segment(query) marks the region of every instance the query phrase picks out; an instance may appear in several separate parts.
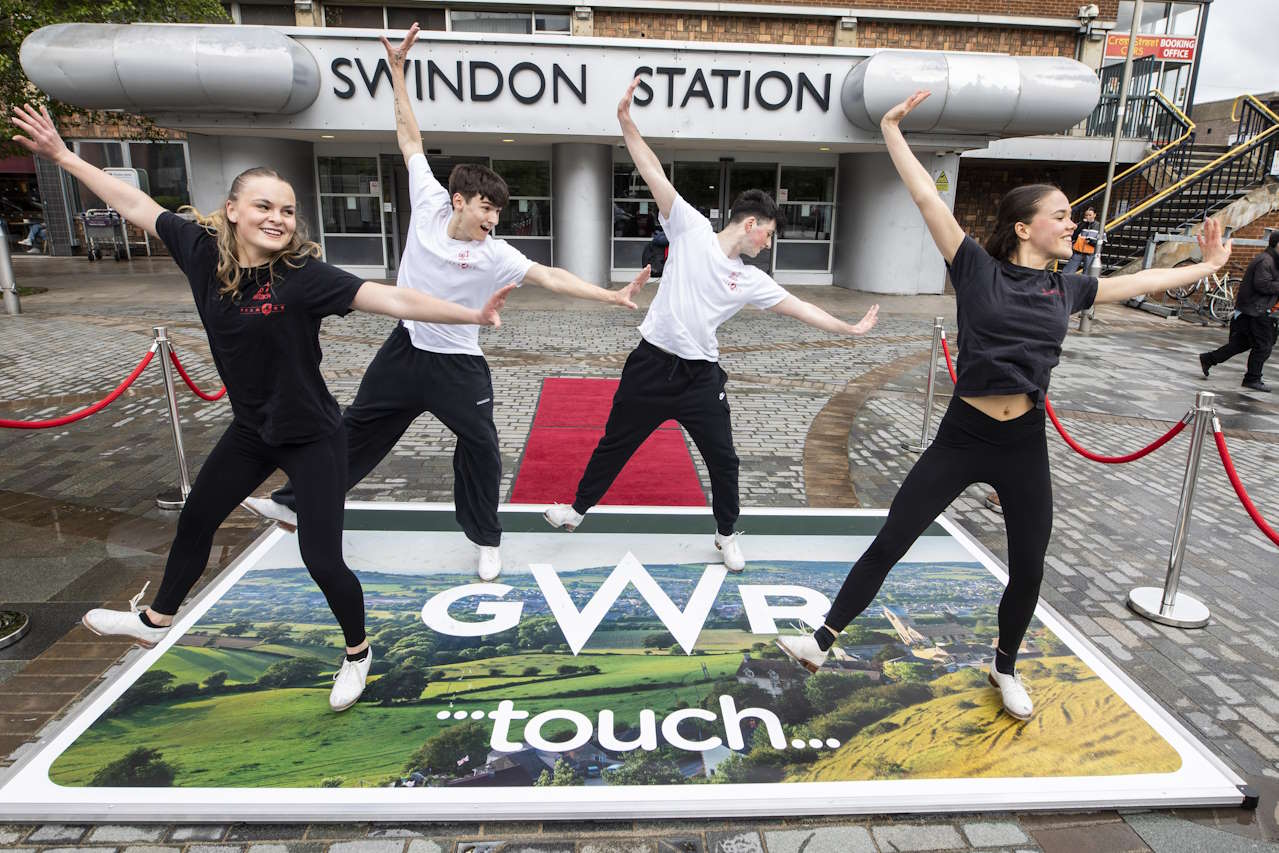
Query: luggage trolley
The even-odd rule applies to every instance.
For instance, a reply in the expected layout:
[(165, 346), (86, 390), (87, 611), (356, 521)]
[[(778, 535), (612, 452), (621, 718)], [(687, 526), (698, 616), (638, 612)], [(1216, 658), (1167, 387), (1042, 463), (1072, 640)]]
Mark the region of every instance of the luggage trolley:
[(109, 242), (112, 247), (113, 256), (116, 261), (121, 261), (129, 258), (127, 235), (124, 221), (118, 212), (110, 208), (85, 210), (80, 216), (88, 249), (87, 256), (89, 261), (95, 261), (103, 258), (103, 244)]

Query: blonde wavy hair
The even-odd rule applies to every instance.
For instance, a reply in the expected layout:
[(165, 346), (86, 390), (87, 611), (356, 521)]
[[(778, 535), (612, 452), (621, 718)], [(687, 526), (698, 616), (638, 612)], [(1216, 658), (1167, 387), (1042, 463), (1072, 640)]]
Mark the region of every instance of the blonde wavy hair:
[[(216, 238), (218, 261), (215, 275), (220, 284), (219, 296), (229, 296), (238, 300), (244, 272), (238, 261), (239, 244), (234, 223), (227, 221), (224, 203), (219, 209), (207, 215), (202, 214), (192, 206), (186, 205), (178, 210), (183, 213), (189, 212), (208, 233)], [(319, 244), (309, 239), (304, 223), (298, 218), (294, 232), (288, 244), (267, 259), (267, 265), (273, 278), (276, 262), (282, 262), (290, 268), (300, 268), (308, 257), (321, 257), (322, 250)], [(233, 181), (228, 194), (228, 202), (237, 200), (249, 178), (268, 177), (283, 181), (277, 171), (264, 167), (253, 167), (239, 174)]]

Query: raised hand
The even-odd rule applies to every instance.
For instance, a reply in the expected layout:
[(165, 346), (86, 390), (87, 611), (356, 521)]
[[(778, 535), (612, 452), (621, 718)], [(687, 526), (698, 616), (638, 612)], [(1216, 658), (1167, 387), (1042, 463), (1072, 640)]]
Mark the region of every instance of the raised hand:
[(403, 66), (409, 50), (415, 42), (420, 30), (418, 23), (414, 22), (399, 46), (393, 46), (384, 34), (379, 37), (387, 53), (388, 60), (392, 69)]
[(618, 106), (617, 111), (619, 118), (630, 119), (630, 108), (635, 90), (641, 81), (640, 77), (636, 76), (631, 82)]
[(13, 140), (32, 153), (55, 162), (69, 150), (57, 131), (56, 126), (46, 108), (42, 106), (38, 113), (29, 103), (13, 108), (11, 119), (13, 124), (26, 135), (14, 135)]
[(1232, 250), (1232, 241), (1222, 241), (1222, 228), (1219, 222), (1213, 219), (1206, 219), (1197, 239), (1198, 244), (1203, 260), (1219, 270), (1228, 261)]
[(876, 325), (879, 308), (879, 304), (874, 304), (858, 323), (854, 324), (852, 328), (852, 333), (858, 335), (866, 333)]
[(881, 126), (887, 124), (896, 125), (930, 95), (931, 91), (922, 89), (917, 91), (904, 101), (891, 108), (881, 119)]
[(639, 292), (651, 276), (651, 265), (646, 265), (640, 272), (627, 286), (616, 292), (616, 303), (634, 310), (638, 307), (631, 299)]
[(495, 328), (501, 326), (500, 311), (505, 307), (507, 295), (519, 285), (515, 284), (508, 284), (493, 294), (480, 310), (480, 325), (491, 326)]

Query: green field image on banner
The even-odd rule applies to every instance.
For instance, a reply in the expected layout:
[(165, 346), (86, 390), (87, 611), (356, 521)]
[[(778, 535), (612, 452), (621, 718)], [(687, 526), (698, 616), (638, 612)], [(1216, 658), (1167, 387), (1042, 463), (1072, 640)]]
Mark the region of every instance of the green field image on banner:
[(1178, 752), (1042, 623), (1034, 621), (1019, 655), (1019, 668), (1037, 709), (1025, 725), (1005, 715), (986, 676), (995, 639), (1001, 583), (951, 538), (933, 536), (934, 551), (949, 558), (899, 564), (870, 609), (841, 636), (838, 653), (813, 677), (783, 657), (773, 641), (778, 634), (806, 630), (801, 613), (824, 615), (857, 553), (798, 559), (753, 559), (743, 575), (729, 575), (709, 562), (646, 562), (641, 540), (623, 557), (587, 567), (507, 570), (495, 584), (477, 584), (469, 565), (393, 570), (393, 548), (380, 555), (385, 571), (360, 568), (375, 664), (363, 701), (342, 715), (330, 712), (327, 700), (343, 639), (321, 594), (302, 567), (248, 571), (51, 763), (49, 779), (67, 787), (256, 788), (693, 785), (970, 778), (1096, 776), (1173, 773), (1182, 765)]

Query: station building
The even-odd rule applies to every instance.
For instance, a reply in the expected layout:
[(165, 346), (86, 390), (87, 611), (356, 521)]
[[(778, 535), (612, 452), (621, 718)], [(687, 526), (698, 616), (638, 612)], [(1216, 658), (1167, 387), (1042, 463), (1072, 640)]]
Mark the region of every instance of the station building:
[[(754, 260), (784, 284), (834, 285), (879, 292), (941, 292), (945, 271), (886, 154), (875, 123), (886, 107), (918, 85), (935, 89), (911, 141), (964, 226), (979, 238), (993, 219), (995, 199), (1020, 182), (1052, 180), (1073, 196), (1103, 181), (1111, 139), (1095, 114), (1117, 95), (1117, 65), (1135, 28), (1146, 89), (1157, 87), (1183, 108), (1192, 98), (1210, 2), (1146, 2), (1142, 20), (1133, 23), (1131, 0), (879, 0), (871, 5), (702, 0), (494, 3), (478, 0), (398, 5), (298, 1), (225, 3), (230, 25), (45, 28), (28, 39), (20, 58), (30, 79), (54, 96), (80, 106), (142, 114), (169, 132), (170, 139), (134, 142), (83, 124), (70, 144), (91, 163), (142, 170), (151, 193), (166, 207), (216, 208), (237, 171), (258, 164), (273, 166), (295, 185), (301, 209), (330, 261), (371, 277), (393, 277), (408, 232), (407, 180), (395, 141), (390, 78), (378, 35), (419, 22), (424, 29), (406, 70), (431, 167), (443, 183), (458, 162), (485, 162), (505, 177), (512, 192), (497, 232), (534, 260), (565, 266), (591, 281), (627, 280), (658, 223), (656, 207), (620, 143), (615, 107), (633, 74), (643, 78), (632, 113), (681, 194), (719, 226), (740, 190), (763, 187), (778, 199), (787, 221), (774, 246)], [(47, 164), (37, 164), (55, 251), (69, 254), (79, 240), (74, 216), (98, 200)], [(1120, 162), (1135, 163), (1151, 148), (1139, 134), (1121, 144)]]

